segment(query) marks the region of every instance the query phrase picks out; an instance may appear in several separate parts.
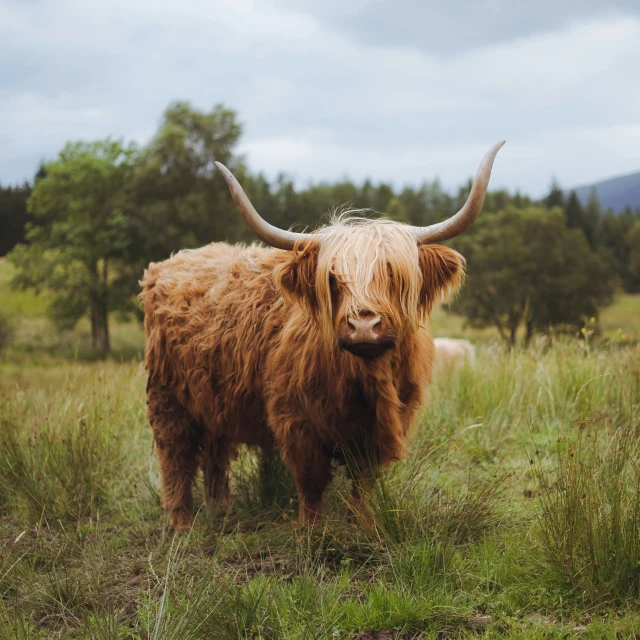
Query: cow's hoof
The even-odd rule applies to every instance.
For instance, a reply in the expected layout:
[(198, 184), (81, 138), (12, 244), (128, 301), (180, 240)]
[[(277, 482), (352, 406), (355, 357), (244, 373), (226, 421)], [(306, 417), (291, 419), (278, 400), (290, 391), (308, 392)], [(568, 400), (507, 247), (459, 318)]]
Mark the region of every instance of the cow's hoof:
[(182, 533), (186, 532), (191, 529), (192, 523), (193, 522), (190, 514), (181, 510), (171, 512), (170, 523), (170, 528), (176, 533)]

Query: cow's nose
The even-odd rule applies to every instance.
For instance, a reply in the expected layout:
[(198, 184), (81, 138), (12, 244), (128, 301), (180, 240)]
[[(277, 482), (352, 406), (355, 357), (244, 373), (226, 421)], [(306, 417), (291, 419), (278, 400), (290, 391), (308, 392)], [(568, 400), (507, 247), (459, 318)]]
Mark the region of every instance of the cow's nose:
[(372, 312), (362, 310), (357, 318), (350, 317), (347, 320), (349, 338), (353, 343), (366, 342), (375, 343), (379, 339), (382, 326), (380, 317)]

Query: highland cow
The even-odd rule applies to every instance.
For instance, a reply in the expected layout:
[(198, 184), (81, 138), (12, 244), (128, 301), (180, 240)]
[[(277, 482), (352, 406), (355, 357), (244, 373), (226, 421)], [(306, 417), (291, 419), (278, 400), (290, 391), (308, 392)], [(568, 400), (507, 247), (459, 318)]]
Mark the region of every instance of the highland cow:
[(439, 337), (441, 338), (434, 338), (435, 355), (434, 368), (441, 371), (448, 371), (459, 365), (467, 364), (471, 367), (475, 366), (476, 351), (474, 346), (467, 340)]
[(206, 502), (226, 504), (229, 490), (229, 465), (241, 444), (256, 445), (268, 453), (277, 451), (291, 471), (299, 494), (300, 521), (314, 521), (322, 515), (322, 496), (332, 476), (333, 462), (346, 462), (356, 502), (364, 500), (376, 469), (402, 457), (406, 435), (423, 402), (434, 360), (434, 347), (428, 324), (434, 303), (458, 288), (464, 276), (464, 259), (452, 249), (429, 243), (452, 238), (466, 229), (480, 215), (494, 158), (503, 143), (496, 144), (483, 159), (466, 204), (455, 216), (441, 223), (419, 228), (388, 221), (340, 218), (308, 235), (273, 228), (258, 215), (232, 174), (217, 162), (240, 213), (256, 236), (269, 246), (233, 246), (218, 242), (196, 250), (184, 251), (161, 263), (152, 263), (143, 276), (141, 297), (145, 315), (148, 412), (161, 469), (164, 505), (176, 530), (189, 526), (192, 516), (192, 486), (199, 467), (204, 472)]

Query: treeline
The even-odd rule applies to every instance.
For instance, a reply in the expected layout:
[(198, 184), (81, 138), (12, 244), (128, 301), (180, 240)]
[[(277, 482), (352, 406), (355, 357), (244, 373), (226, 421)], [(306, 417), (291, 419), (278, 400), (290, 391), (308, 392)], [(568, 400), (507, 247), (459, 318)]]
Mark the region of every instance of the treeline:
[[(58, 159), (41, 167), (32, 185), (0, 189), (0, 256), (9, 252), (17, 270), (14, 286), (52, 292), (51, 318), (61, 327), (71, 327), (82, 315), (90, 316), (94, 346), (105, 354), (109, 349), (108, 317), (111, 312), (140, 313), (135, 299), (141, 274), (150, 261), (160, 261), (179, 249), (197, 247), (217, 239), (233, 242), (254, 240), (236, 209), (213, 161), (221, 161), (233, 170), (259, 212), (270, 222), (282, 228), (310, 229), (327, 220), (327, 213), (341, 205), (366, 210), (365, 215), (382, 214), (421, 227), (449, 217), (463, 205), (471, 184), (464, 185), (454, 194), (447, 193), (436, 179), (397, 191), (389, 184), (340, 182), (297, 188), (284, 174), (271, 183), (262, 175), (252, 175), (234, 151), (243, 130), (236, 113), (220, 104), (206, 113), (182, 101), (169, 105), (151, 142), (142, 148), (116, 140), (70, 143), (60, 153)], [(529, 212), (529, 223), (554, 224), (538, 237), (564, 238), (557, 226), (576, 231), (565, 238), (570, 245), (580, 238), (573, 250), (584, 257), (593, 255), (600, 266), (587, 279), (599, 281), (599, 291), (610, 291), (616, 286), (612, 274), (627, 291), (640, 291), (640, 212), (626, 212), (620, 216), (601, 211), (594, 197), (584, 208), (573, 193), (567, 198), (555, 184), (545, 201), (537, 203), (522, 194), (490, 190), (484, 205), (486, 223), (469, 235), (468, 243), (492, 225), (491, 217), (506, 225), (523, 217), (512, 212)], [(509, 322), (500, 329), (508, 336), (515, 322), (528, 322), (533, 298), (531, 294), (508, 312)], [(474, 323), (499, 325), (507, 317), (470, 306), (461, 309)], [(483, 263), (484, 275), (490, 273), (487, 251), (478, 253), (478, 245), (467, 247), (470, 276), (476, 276)], [(575, 324), (579, 314), (573, 308), (570, 321), (560, 314), (538, 313), (530, 332), (564, 321)], [(583, 306), (593, 310), (607, 298), (584, 287), (572, 299), (589, 298), (593, 304)], [(498, 298), (479, 290), (484, 307), (496, 306)], [(524, 274), (513, 270), (505, 282), (505, 290)], [(529, 289), (535, 288), (535, 274), (528, 274)], [(505, 270), (498, 258), (491, 268)], [(539, 216), (542, 209), (554, 212), (552, 216)], [(555, 260), (556, 269), (564, 269), (562, 261)], [(568, 248), (561, 244), (556, 249), (561, 253)], [(519, 260), (517, 255), (503, 258)]]
[(591, 248), (602, 255), (615, 271), (624, 290), (633, 293), (640, 292), (640, 270), (637, 263), (638, 239), (640, 232), (640, 209), (632, 210), (630, 206), (617, 214), (610, 209), (603, 212), (594, 189), (590, 195), (586, 205), (582, 205), (574, 190), (567, 195), (554, 182), (548, 195), (543, 201), (547, 208), (559, 207), (564, 210), (567, 228), (582, 230)]
[[(419, 187), (405, 187), (398, 192), (388, 183), (374, 184), (368, 180), (359, 185), (347, 180), (332, 184), (322, 183), (298, 189), (283, 173), (272, 183), (262, 175), (250, 175), (241, 159), (232, 153), (242, 131), (235, 113), (219, 105), (207, 114), (194, 109), (187, 103), (173, 103), (166, 111), (158, 131), (148, 146), (134, 151), (130, 158), (131, 169), (125, 189), (127, 215), (136, 220), (140, 233), (136, 241), (145, 258), (160, 259), (181, 248), (200, 246), (211, 241), (249, 241), (253, 239), (233, 206), (226, 187), (214, 168), (214, 161), (219, 160), (231, 167), (262, 216), (279, 227), (300, 229), (312, 228), (328, 220), (328, 214), (340, 206), (369, 210), (368, 216), (380, 212), (397, 220), (420, 226), (431, 224), (454, 214), (466, 200), (471, 182), (460, 187), (455, 195), (445, 191), (438, 180), (424, 181)], [(37, 225), (42, 220), (32, 207), (31, 215), (27, 211), (27, 203), (33, 186), (26, 184), (20, 187), (0, 187), (0, 221), (6, 233), (1, 239), (0, 256), (5, 255), (17, 244), (26, 241), (27, 222)], [(508, 205), (524, 206), (532, 203), (528, 197), (501, 190), (488, 192), (485, 210), (499, 211)], [(47, 165), (40, 169), (34, 183), (47, 175)]]

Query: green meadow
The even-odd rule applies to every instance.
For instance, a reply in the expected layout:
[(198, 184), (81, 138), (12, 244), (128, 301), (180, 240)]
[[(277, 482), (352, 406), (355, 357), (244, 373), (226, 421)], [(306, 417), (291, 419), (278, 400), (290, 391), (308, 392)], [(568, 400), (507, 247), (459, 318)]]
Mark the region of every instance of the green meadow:
[(434, 315), (434, 335), (468, 338), (478, 345), (477, 364), (436, 376), (427, 404), (408, 443), (406, 459), (387, 470), (376, 485), (369, 514), (354, 520), (347, 509), (348, 483), (338, 468), (327, 501), (328, 518), (322, 527), (309, 528), (296, 523), (297, 503), (287, 471), (279, 464), (264, 464), (253, 451), (243, 451), (233, 466), (231, 507), (224, 513), (200, 510), (190, 533), (174, 536), (160, 505), (159, 475), (145, 414), (145, 373), (140, 360), (145, 341), (139, 324), (113, 322), (113, 355), (100, 361), (90, 347), (88, 326), (82, 323), (72, 332), (58, 334), (46, 318), (46, 298), (10, 291), (11, 266), (0, 261), (0, 311), (11, 318), (15, 337), (0, 357), (0, 640), (11, 639), (328, 639), (389, 640), (393, 638), (636, 638), (640, 629), (640, 297), (622, 295), (594, 322), (586, 321), (586, 338), (535, 339), (529, 348), (507, 353), (492, 330), (474, 331), (440, 308)]

